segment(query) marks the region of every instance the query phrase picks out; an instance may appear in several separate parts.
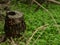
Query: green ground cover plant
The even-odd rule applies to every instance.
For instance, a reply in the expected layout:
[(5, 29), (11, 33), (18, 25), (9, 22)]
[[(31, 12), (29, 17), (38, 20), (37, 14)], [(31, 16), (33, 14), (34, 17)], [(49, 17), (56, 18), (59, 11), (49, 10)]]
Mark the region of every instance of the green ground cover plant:
[[(60, 5), (56, 5), (56, 4), (51, 4), (49, 6), (48, 9), (53, 15), (52, 15), (56, 21), (58, 25), (56, 25), (52, 18), (50, 17), (49, 13), (47, 13), (44, 9), (41, 8), (41, 9), (38, 10), (37, 12), (34, 12), (34, 9), (36, 8), (37, 5), (34, 4), (34, 5), (32, 5), (32, 7), (29, 7), (29, 5), (23, 4), (22, 3), (19, 3), (18, 5), (13, 5), (11, 6), (11, 10), (17, 10), (17, 11), (20, 11), (23, 12), (24, 15), (24, 18), (26, 23), (26, 30), (24, 35), (24, 39), (21, 40), (19, 39), (16, 41), (19, 42), (19, 45), (25, 45), (25, 44), (28, 44), (26, 43), (33, 34), (33, 33), (35, 31), (35, 29), (37, 29), (38, 27), (45, 25), (45, 24), (48, 24), (48, 26), (46, 27), (45, 31), (44, 29), (39, 29), (37, 32), (32, 38), (30, 42), (28, 42), (29, 43), (29, 45), (60, 45), (60, 33), (59, 32), (60, 30), (57, 29), (57, 26), (58, 26), (58, 28), (60, 29)], [(4, 22), (3, 21), (0, 21), (0, 34), (3, 34), (4, 31), (3, 31), (4, 29), (3, 28), (4, 28)], [(6, 42), (2, 43), (0, 45), (11, 45), (11, 44), (9, 44), (9, 42), (7, 41)], [(40, 36), (39, 35), (40, 35)], [(39, 37), (38, 37), (39, 36)]]

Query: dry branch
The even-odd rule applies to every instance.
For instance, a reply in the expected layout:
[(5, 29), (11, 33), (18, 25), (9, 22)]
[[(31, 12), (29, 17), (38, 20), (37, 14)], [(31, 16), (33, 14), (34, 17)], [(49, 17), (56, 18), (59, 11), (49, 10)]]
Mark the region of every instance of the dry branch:
[(35, 45), (36, 41), (40, 38), (38, 37), (42, 37), (41, 36), (44, 32), (43, 30), (43, 32), (39, 34), (37, 38), (33, 43), (32, 45)]
[[(49, 15), (55, 23), (56, 25), (58, 25), (54, 17), (53, 18), (53, 14), (48, 10), (35, 0), (33, 0), (37, 5), (41, 7), (48, 13), (49, 13)], [(57, 29), (59, 32), (60, 34), (60, 28), (57, 26)]]
[[(18, 45), (18, 44), (16, 44), (16, 42), (13, 40), (12, 36), (10, 39), (7, 40), (11, 43), (11, 45)], [(10, 40), (11, 39), (11, 40)]]
[(45, 30), (48, 25), (48, 24), (41, 26), (36, 29), (35, 30), (30, 38), (27, 40), (26, 45), (29, 45), (30, 42), (33, 37), (37, 32), (39, 29)]
[(49, 0), (47, 1), (52, 2), (60, 5), (60, 2), (55, 0)]

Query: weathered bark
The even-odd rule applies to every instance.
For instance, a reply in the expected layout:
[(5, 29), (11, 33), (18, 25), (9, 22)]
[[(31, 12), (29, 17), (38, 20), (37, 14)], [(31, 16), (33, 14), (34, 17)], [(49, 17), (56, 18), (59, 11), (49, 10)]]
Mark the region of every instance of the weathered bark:
[(8, 11), (5, 19), (5, 25), (4, 30), (7, 37), (20, 37), (20, 33), (25, 31), (26, 27), (24, 20), (24, 18), (22, 14), (22, 13), (14, 11), (16, 12), (13, 12), (9, 11), (9, 13)]
[(11, 36), (12, 38), (16, 37), (20, 38), (19, 37), (23, 35), (23, 34), (19, 34), (23, 32), (24, 34), (25, 28), (26, 30), (26, 25), (24, 21), (24, 17), (22, 13), (15, 11), (8, 11), (6, 14), (5, 23), (4, 28), (5, 34), (1, 36), (0, 37), (0, 42), (4, 42), (8, 37), (10, 40)]

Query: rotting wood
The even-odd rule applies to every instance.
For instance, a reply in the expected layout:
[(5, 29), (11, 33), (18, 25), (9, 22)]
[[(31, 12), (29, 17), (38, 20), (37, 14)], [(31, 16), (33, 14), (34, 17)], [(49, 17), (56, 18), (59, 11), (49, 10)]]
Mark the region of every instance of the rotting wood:
[[(8, 11), (8, 12), (6, 12), (6, 17), (5, 18), (4, 32), (6, 33), (0, 39), (2, 39), (2, 41), (0, 41), (0, 42), (4, 42), (7, 38), (9, 39), (12, 37), (12, 38), (19, 38), (20, 36), (22, 36), (26, 28), (26, 25), (24, 20), (24, 17), (22, 13), (17, 11)], [(22, 33), (21, 35), (20, 33)], [(3, 38), (3, 39), (2, 38)]]

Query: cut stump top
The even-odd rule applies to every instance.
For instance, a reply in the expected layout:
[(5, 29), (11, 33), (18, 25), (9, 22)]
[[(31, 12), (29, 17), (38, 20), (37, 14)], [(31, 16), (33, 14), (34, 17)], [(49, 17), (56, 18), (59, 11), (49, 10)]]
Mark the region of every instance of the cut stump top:
[(23, 17), (23, 13), (16, 11), (8, 11), (7, 13), (8, 17), (13, 19), (18, 18), (19, 18)]

